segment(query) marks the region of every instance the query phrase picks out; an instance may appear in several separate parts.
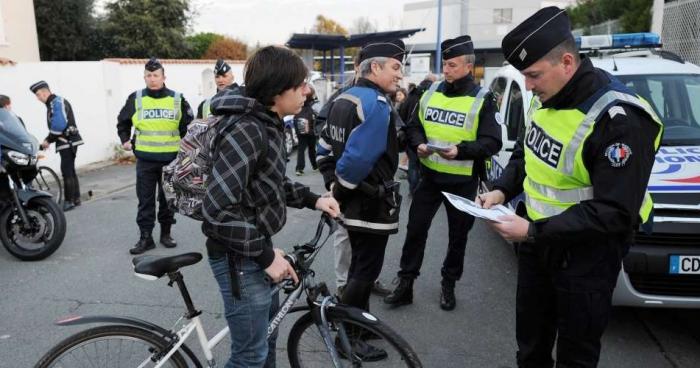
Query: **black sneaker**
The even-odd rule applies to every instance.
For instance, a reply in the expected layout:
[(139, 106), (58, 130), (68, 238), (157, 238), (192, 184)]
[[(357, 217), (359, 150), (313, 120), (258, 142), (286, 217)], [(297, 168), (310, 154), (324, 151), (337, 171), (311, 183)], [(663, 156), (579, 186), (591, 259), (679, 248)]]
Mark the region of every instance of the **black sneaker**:
[(302, 176), (304, 175), (304, 171), (302, 170), (296, 170), (296, 176)]
[(71, 210), (75, 208), (75, 207), (74, 203), (66, 201), (64, 201), (63, 206), (62, 208), (64, 212), (66, 212)]
[(440, 308), (446, 311), (450, 311), (455, 309), (456, 305), (456, 299), (454, 291), (454, 285), (442, 285), (440, 300)]
[(387, 287), (379, 280), (375, 280), (375, 281), (372, 286), (371, 292), (377, 295), (382, 296), (386, 296), (392, 293), (392, 290)]

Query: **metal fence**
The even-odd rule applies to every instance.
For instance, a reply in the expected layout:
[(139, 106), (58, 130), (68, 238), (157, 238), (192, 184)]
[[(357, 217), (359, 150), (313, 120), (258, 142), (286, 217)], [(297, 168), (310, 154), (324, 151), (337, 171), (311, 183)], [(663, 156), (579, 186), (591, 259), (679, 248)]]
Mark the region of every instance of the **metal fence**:
[(678, 0), (680, 1), (667, 2), (664, 7), (664, 12), (662, 32), (662, 38), (664, 49), (676, 53), (686, 60), (695, 64), (700, 65), (700, 0)]

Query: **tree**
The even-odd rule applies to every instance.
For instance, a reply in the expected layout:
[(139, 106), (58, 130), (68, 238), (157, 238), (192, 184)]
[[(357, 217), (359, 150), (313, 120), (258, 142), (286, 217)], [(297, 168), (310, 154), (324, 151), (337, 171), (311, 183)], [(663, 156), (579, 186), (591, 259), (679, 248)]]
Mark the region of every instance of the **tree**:
[(60, 1), (50, 0), (34, 0), (34, 7), (41, 59), (49, 61), (56, 60), (85, 60), (90, 52), (89, 39), (95, 24), (92, 14), (93, 12), (94, 0), (64, 0)]
[(355, 19), (351, 28), (353, 34), (359, 34), (372, 33), (377, 32), (378, 27), (377, 27), (376, 23), (371, 22), (368, 17), (364, 16)]
[(311, 33), (322, 34), (326, 34), (347, 35), (348, 32), (345, 28), (335, 21), (322, 15), (317, 15), (316, 22), (312, 28)]
[(247, 57), (247, 45), (244, 43), (236, 39), (225, 37), (223, 37), (214, 41), (203, 56), (206, 59), (219, 59), (219, 58), (235, 60), (245, 60)]
[(107, 14), (104, 20), (104, 30), (116, 47), (114, 56), (140, 58), (155, 56), (165, 58), (176, 58), (187, 57), (190, 52), (185, 37), (186, 30), (189, 20), (189, 0), (113, 0), (106, 5)]
[(199, 33), (185, 37), (191, 51), (191, 58), (199, 59), (202, 58), (207, 51), (214, 42), (220, 40), (224, 38), (224, 36), (214, 33), (209, 32), (205, 33)]
[(608, 20), (621, 19), (622, 28), (624, 32), (641, 32), (648, 31), (651, 23), (651, 7), (654, 0), (578, 0), (576, 6), (568, 9), (574, 28), (582, 28), (586, 29), (593, 25), (599, 24)]

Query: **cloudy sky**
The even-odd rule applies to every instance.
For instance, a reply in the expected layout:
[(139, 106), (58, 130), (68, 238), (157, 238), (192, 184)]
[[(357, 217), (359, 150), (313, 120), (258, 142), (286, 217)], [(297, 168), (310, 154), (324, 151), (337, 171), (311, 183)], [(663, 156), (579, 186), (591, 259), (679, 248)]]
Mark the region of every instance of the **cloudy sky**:
[(417, 0), (191, 0), (191, 6), (195, 11), (196, 16), (192, 25), (195, 32), (214, 32), (238, 38), (247, 43), (253, 45), (257, 42), (264, 44), (284, 44), (293, 33), (305, 33), (313, 26), (316, 16), (320, 14), (335, 20), (347, 29), (352, 28), (354, 20), (360, 17), (366, 17), (381, 30), (397, 29), (401, 27), (403, 4)]

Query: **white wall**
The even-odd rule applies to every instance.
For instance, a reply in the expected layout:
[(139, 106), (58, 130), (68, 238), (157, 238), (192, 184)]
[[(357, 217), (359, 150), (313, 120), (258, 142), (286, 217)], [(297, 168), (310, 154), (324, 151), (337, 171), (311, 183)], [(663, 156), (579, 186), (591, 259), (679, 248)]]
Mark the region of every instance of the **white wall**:
[(40, 59), (33, 0), (0, 0), (0, 56), (19, 62), (26, 61), (39, 61)]
[[(137, 89), (144, 88), (142, 64), (122, 64), (111, 61), (100, 61), (96, 62), (49, 62), (19, 63), (14, 66), (0, 67), (0, 94), (6, 94), (12, 99), (12, 110), (24, 120), (28, 130), (40, 141), (47, 135), (46, 108), (29, 90), (30, 85), (39, 80), (46, 80), (53, 92), (67, 99), (72, 104), (78, 128), (85, 142), (79, 149), (76, 161), (77, 167), (109, 159), (114, 153), (113, 148), (119, 141), (116, 130), (117, 117), (129, 94)], [(182, 93), (195, 111), (198, 105), (204, 98), (212, 94), (213, 65), (205, 64), (165, 64), (166, 86)], [(48, 151), (47, 160), (41, 163), (58, 170), (60, 161), (52, 146)], [(243, 64), (230, 64), (237, 82), (241, 84)]]

